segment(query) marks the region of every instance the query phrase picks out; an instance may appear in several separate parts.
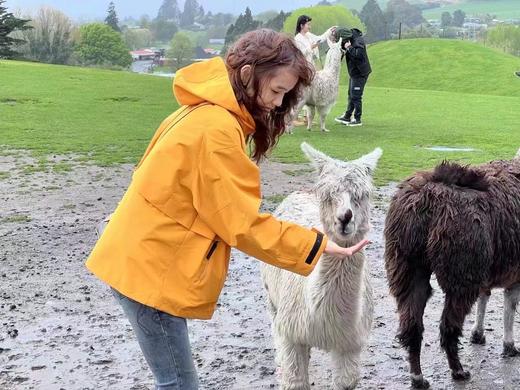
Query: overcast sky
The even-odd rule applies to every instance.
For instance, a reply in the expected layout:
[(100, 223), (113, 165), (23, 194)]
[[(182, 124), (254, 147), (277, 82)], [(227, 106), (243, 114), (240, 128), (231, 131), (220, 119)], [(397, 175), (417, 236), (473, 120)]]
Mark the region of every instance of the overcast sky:
[[(5, 4), (10, 12), (20, 9), (25, 10), (38, 8), (42, 5), (47, 5), (60, 10), (71, 18), (80, 20), (91, 19), (104, 19), (110, 0), (6, 0)], [(254, 14), (268, 10), (287, 11), (301, 7), (316, 4), (320, 0), (248, 0), (244, 1), (230, 0), (197, 0), (204, 7), (205, 11), (232, 13), (237, 15), (243, 12), (248, 5)], [(116, 7), (116, 11), (120, 20), (128, 16), (132, 16), (137, 18), (144, 14), (155, 17), (159, 8), (164, 0), (113, 0)], [(179, 6), (182, 12), (184, 0), (178, 0)]]

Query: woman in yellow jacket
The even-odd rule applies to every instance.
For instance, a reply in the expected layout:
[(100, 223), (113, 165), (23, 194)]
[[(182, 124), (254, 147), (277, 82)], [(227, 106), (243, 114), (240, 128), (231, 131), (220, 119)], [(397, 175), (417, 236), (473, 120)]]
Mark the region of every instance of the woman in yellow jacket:
[(350, 248), (343, 248), (330, 241), (320, 232), (278, 220), (268, 214), (259, 213), (261, 199), (259, 170), (246, 151), (248, 143), (252, 146), (252, 159), (257, 162), (274, 146), (285, 127), (285, 118), (295, 104), (300, 89), (312, 81), (313, 71), (290, 37), (265, 29), (245, 34), (228, 52), (225, 61), (219, 58), (191, 65), (178, 71), (173, 86), (175, 96), (181, 107), (160, 125), (135, 171), (130, 185), (85, 264), (98, 277), (110, 285), (129, 319), (159, 389), (198, 389), (198, 381), (192, 358), (185, 318), (210, 319), (213, 313), (227, 273), (231, 246), (268, 263), (304, 275), (310, 273), (323, 252), (348, 257), (365, 246), (366, 240)]

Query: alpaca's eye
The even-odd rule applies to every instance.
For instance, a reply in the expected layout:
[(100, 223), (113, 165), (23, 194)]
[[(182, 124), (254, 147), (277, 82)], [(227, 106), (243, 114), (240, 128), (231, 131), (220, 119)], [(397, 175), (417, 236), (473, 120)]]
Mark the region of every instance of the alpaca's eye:
[(325, 192), (321, 194), (320, 198), (323, 203), (331, 204), (333, 202), (333, 198), (330, 193), (326, 192)]

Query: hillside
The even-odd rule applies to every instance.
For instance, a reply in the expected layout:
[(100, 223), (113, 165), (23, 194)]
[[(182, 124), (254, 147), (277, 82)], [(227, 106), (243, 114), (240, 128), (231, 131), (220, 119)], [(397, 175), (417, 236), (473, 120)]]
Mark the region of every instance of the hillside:
[(497, 51), (477, 44), (459, 40), (416, 39), (412, 40), (390, 41), (381, 42), (371, 45), (368, 50), (372, 65), (373, 72), (369, 80), (369, 86), (444, 91), (520, 97), (520, 78), (514, 76), (514, 71), (520, 70), (520, 58)]
[(426, 10), (422, 12), (425, 19), (440, 19), (442, 12), (449, 12), (452, 14), (455, 10), (460, 9), (465, 12), (468, 17), (485, 14), (496, 15), (497, 18), (504, 20), (516, 18), (516, 19), (520, 18), (520, 2), (517, 0), (466, 0), (452, 5)]
[[(448, 5), (436, 8), (424, 10), (423, 15), (425, 19), (440, 19), (442, 12), (448, 12), (452, 13), (458, 9), (464, 10), (468, 17), (485, 14), (495, 15), (500, 19), (507, 19), (520, 18), (520, 5), (518, 0), (463, 0), (457, 2), (452, 5)], [(361, 11), (367, 0), (339, 0), (334, 4), (339, 4), (351, 9)], [(388, 0), (377, 0), (382, 10), (385, 11)], [(425, 3), (425, 0), (407, 0), (412, 4)]]
[[(367, 2), (367, 0), (337, 0), (336, 2), (332, 2), (333, 4), (337, 4), (342, 5), (346, 7), (351, 10), (356, 9), (354, 10), (360, 11)], [(377, 0), (378, 3), (381, 9), (384, 11), (389, 0)], [(406, 0), (411, 4), (424, 3), (424, 0)]]

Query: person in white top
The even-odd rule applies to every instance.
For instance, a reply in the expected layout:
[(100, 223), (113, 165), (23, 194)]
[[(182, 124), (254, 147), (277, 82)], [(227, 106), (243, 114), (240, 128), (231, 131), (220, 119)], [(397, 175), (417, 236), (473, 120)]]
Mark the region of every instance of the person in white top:
[(302, 15), (298, 17), (297, 22), (295, 40), (297, 46), (309, 62), (315, 65), (315, 58), (319, 60), (319, 51), (318, 47), (320, 43), (325, 42), (327, 38), (332, 34), (334, 27), (329, 28), (326, 32), (319, 36), (318, 36), (310, 32), (312, 18), (306, 15)]
[[(295, 40), (296, 45), (306, 58), (313, 66), (315, 69), (315, 58), (320, 60), (319, 53), (319, 44), (326, 41), (327, 37), (330, 37), (333, 32), (335, 27), (331, 27), (326, 31), (322, 35), (318, 36), (310, 32), (312, 18), (306, 15), (300, 15), (297, 20)], [(294, 125), (297, 126), (307, 123), (305, 117), (302, 122), (296, 118)], [(306, 118), (309, 114), (309, 108), (304, 105), (303, 110)]]

